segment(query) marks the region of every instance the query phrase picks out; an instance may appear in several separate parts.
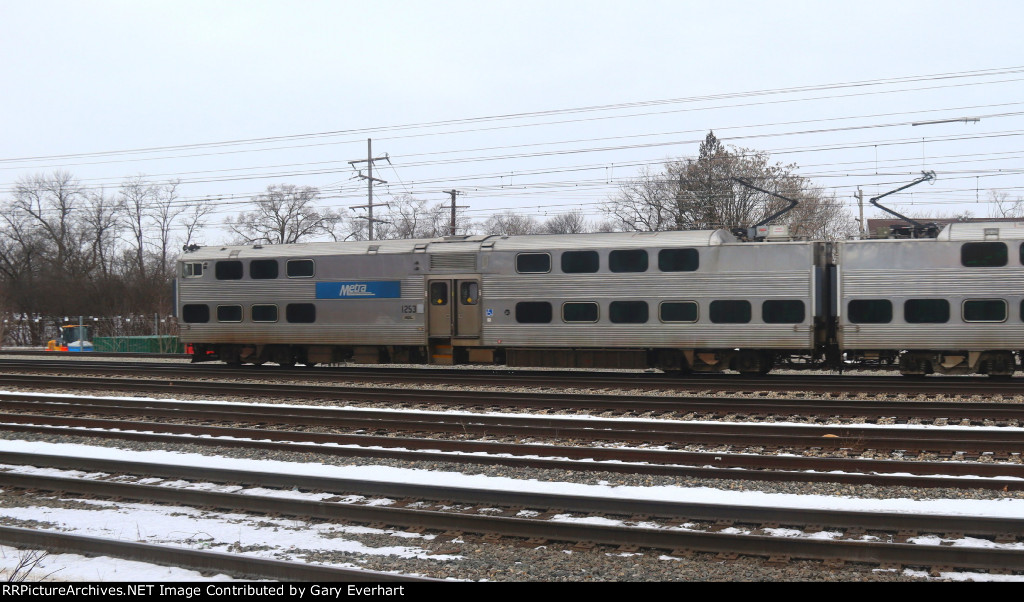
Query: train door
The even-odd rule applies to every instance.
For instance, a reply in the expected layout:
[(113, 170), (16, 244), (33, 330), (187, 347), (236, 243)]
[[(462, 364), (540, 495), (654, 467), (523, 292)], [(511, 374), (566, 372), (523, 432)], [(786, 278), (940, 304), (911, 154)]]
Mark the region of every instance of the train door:
[(453, 278), (451, 279), (432, 279), (428, 281), (428, 333), (430, 338), (476, 338), (480, 337), (481, 320), (480, 299), (480, 282), (478, 278)]

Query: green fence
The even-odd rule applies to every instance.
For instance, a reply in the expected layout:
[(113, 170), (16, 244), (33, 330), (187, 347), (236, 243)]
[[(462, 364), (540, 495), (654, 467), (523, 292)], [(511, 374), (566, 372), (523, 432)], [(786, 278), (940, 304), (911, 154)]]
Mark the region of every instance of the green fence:
[(97, 337), (93, 338), (94, 352), (147, 353), (184, 353), (184, 345), (179, 341), (177, 336), (165, 335), (158, 336), (133, 336), (111, 337)]

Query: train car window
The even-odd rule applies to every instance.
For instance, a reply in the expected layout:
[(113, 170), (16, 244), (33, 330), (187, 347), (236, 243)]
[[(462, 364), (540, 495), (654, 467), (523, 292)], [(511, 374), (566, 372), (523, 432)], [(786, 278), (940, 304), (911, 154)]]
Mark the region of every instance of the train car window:
[(185, 323), (205, 323), (209, 322), (210, 314), (209, 307), (204, 304), (185, 304), (182, 309), (182, 318)]
[(762, 303), (762, 322), (770, 324), (796, 324), (804, 322), (806, 313), (805, 310), (805, 303), (801, 300), (768, 300)]
[(593, 273), (598, 271), (599, 267), (599, 257), (597, 251), (567, 251), (562, 253), (561, 258), (561, 269), (563, 273)]
[(430, 304), (436, 306), (443, 306), (448, 304), (449, 297), (448, 292), (448, 283), (444, 281), (435, 281), (430, 283)]
[(203, 272), (203, 262), (187, 262), (182, 265), (183, 270), (181, 275), (186, 278), (198, 278), (202, 276)]
[(661, 322), (696, 322), (698, 318), (698, 306), (696, 302), (688, 301), (683, 302), (661, 302), (659, 310)]
[(635, 249), (631, 250), (614, 250), (609, 253), (609, 269), (613, 272), (645, 272), (648, 267), (648, 255), (646, 250), (640, 249)]
[(711, 302), (709, 310), (709, 318), (714, 323), (748, 323), (751, 321), (752, 311), (750, 302), (745, 300), (718, 300)]
[(950, 316), (950, 305), (947, 299), (910, 299), (904, 302), (904, 318), (907, 323), (948, 323)]
[(478, 290), (479, 287), (477, 282), (462, 282), (460, 285), (460, 302), (464, 305), (476, 305), (479, 299)]
[(286, 305), (286, 320), (290, 323), (314, 323), (316, 320), (316, 308), (314, 304), (304, 303), (299, 303), (295, 304), (290, 304)]
[(699, 267), (699, 254), (697, 249), (689, 248), (681, 249), (663, 249), (658, 252), (658, 262), (659, 270), (663, 272), (696, 271)]
[(551, 257), (549, 253), (520, 253), (516, 255), (516, 270), (520, 273), (548, 273), (551, 269)]
[(853, 300), (848, 303), (848, 312), (850, 323), (888, 323), (892, 321), (892, 305), (891, 301), (882, 299), (866, 299), (862, 300)]
[(288, 278), (309, 278), (313, 277), (315, 272), (313, 260), (309, 259), (296, 259), (286, 261), (286, 272)]
[(964, 243), (961, 248), (961, 262), (964, 267), (1001, 267), (1007, 265), (1008, 257), (1008, 252), (1007, 245), (1002, 242), (972, 242), (968, 243)]
[(275, 305), (253, 305), (251, 308), (251, 317), (253, 322), (278, 322), (278, 307)]
[(973, 300), (964, 300), (962, 308), (962, 314), (964, 322), (1002, 322), (1006, 320), (1007, 314), (1007, 302), (1002, 299), (977, 299)]
[(562, 318), (564, 322), (581, 323), (593, 323), (598, 321), (599, 317), (599, 307), (597, 303), (591, 302), (567, 302), (562, 305)]
[(243, 266), (241, 261), (233, 260), (228, 261), (218, 261), (215, 265), (215, 276), (217, 280), (231, 280), (242, 279), (243, 275)]
[(279, 271), (278, 262), (272, 259), (270, 260), (254, 260), (250, 262), (250, 278), (255, 279), (277, 279)]
[(536, 324), (537, 323), (550, 323), (552, 318), (552, 307), (550, 302), (518, 302), (515, 307), (515, 318), (518, 323)]
[(242, 305), (223, 305), (217, 307), (217, 318), (218, 322), (242, 322)]
[(612, 323), (628, 323), (632, 324), (641, 323), (647, 323), (649, 316), (648, 304), (644, 301), (615, 301), (610, 303), (609, 310), (609, 318)]

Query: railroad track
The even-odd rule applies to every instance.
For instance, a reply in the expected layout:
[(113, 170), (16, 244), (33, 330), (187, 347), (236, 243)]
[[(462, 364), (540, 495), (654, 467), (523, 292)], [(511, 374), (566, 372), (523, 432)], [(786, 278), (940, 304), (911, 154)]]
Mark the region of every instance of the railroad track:
[(265, 365), (236, 368), (218, 364), (201, 364), (110, 361), (69, 361), (65, 359), (26, 359), (0, 357), (0, 369), (7, 373), (22, 371), (42, 373), (127, 375), (153, 377), (297, 380), (308, 382), (366, 381), (378, 383), (410, 383), (471, 386), (567, 387), (639, 389), (678, 391), (749, 392), (772, 391), (830, 393), (866, 393), (884, 398), (911, 395), (939, 396), (950, 395), (1017, 396), (1024, 388), (1024, 376), (1002, 379), (983, 377), (920, 377), (818, 374), (777, 374), (760, 377), (729, 374), (668, 375), (658, 372), (528, 370), (500, 368), (414, 368), (343, 366), (285, 368)]
[[(894, 442), (904, 449), (936, 452), (950, 458), (942, 461), (903, 461), (842, 457), (870, 445), (883, 446), (888, 428), (837, 424), (785, 425), (715, 423), (733, 415), (760, 420), (792, 418), (813, 422), (835, 417), (882, 423), (897, 420), (1016, 426), (1024, 416), (1024, 404), (1002, 401), (901, 400), (889, 393), (869, 400), (804, 392), (785, 399), (751, 390), (731, 396), (670, 393), (620, 394), (465, 390), (384, 386), (380, 380), (339, 387), (330, 377), (318, 385), (235, 383), (169, 371), (152, 378), (0, 376), (0, 388), (123, 391), (259, 398), (275, 402), (264, 405), (65, 396), (1, 395), (8, 432), (144, 441), (164, 447), (181, 444), (451, 464), (458, 463), (725, 479), (991, 489), (1024, 491), (1024, 464), (1019, 463), (1020, 442), (1014, 429), (933, 429), (903, 428)], [(443, 522), (458, 519), (443, 511), (434, 528), (423, 518), (336, 518), (404, 529), (462, 533), (468, 543), (491, 542), (495, 534), (531, 545), (544, 540), (582, 551), (591, 546), (628, 550), (635, 546), (686, 555), (759, 556), (780, 564), (801, 558), (931, 568), (957, 568), (1020, 572), (1020, 559), (1011, 553), (961, 555), (960, 532), (997, 542), (1020, 541), (1019, 525), (952, 523), (930, 516), (918, 525), (873, 526), (871, 514), (826, 518), (800, 510), (805, 519), (769, 514), (786, 510), (710, 509), (617, 509), (604, 500), (532, 500), (505, 493), (443, 491), (431, 497), (398, 484), (378, 484), (428, 510), (439, 511), (451, 500), (503, 508), (500, 518), (521, 519), (499, 525), (447, 528)], [(654, 533), (562, 532), (548, 519), (531, 525), (512, 510), (529, 507), (544, 518), (560, 509), (569, 515), (601, 513), (635, 528), (644, 515), (659, 517)], [(445, 420), (444, 413), (312, 406), (293, 407), (300, 398), (319, 405), (345, 403), (413, 407), (597, 412), (617, 416), (640, 414), (676, 420), (615, 419), (542, 416), (484, 416), (475, 412)], [(724, 447), (711, 452), (643, 448), (649, 446), (716, 445), (814, 449), (812, 457), (739, 453)], [(776, 528), (827, 534), (844, 545), (825, 548), (830, 539), (794, 544), (791, 537), (773, 537)], [(904, 542), (923, 534), (941, 534), (944, 545), (930, 546)], [(283, 483), (279, 486), (338, 490), (342, 485), (312, 485), (310, 477), (300, 477), (303, 483)], [(704, 419), (707, 429), (679, 423), (680, 417)], [(589, 442), (583, 445), (537, 443), (568, 438)], [(138, 489), (108, 495), (145, 500)], [(40, 491), (81, 485), (36, 483)], [(254, 487), (278, 482), (269, 477), (252, 477)], [(953, 432), (963, 430), (974, 437), (952, 443)], [(494, 441), (487, 438), (528, 439), (531, 444)], [(634, 448), (612, 447), (612, 442), (633, 441)], [(982, 432), (996, 433), (1002, 438), (986, 442)], [(694, 531), (686, 541), (671, 531)], [(0, 479), (4, 490), (21, 486)], [(922, 433), (914, 443), (906, 431)], [(987, 462), (965, 461), (978, 455)], [(276, 377), (289, 371), (269, 371)], [(504, 498), (487, 502), (487, 495)], [(133, 420), (111, 419), (135, 415)]]
[[(9, 394), (0, 397), (2, 407), (32, 414), (6, 412), (0, 429), (16, 432), (129, 440), (166, 444), (187, 444), (313, 453), (338, 456), (517, 466), (538, 468), (741, 479), (812, 481), (1024, 490), (1024, 465), (1020, 461), (1022, 434), (1015, 430), (943, 429), (914, 431), (920, 439), (910, 444), (903, 428), (893, 435), (880, 428), (843, 430), (848, 427), (788, 427), (780, 425), (675, 423), (671, 421), (565, 420), (549, 418), (354, 411), (334, 409), (136, 400), (75, 399)], [(987, 448), (987, 460), (1014, 457), (1016, 461), (971, 462), (965, 453), (944, 461), (878, 460), (852, 456), (858, 446), (883, 444), (889, 447), (962, 450)], [(658, 447), (668, 441), (679, 447), (699, 443), (710, 447), (735, 445), (814, 450), (813, 455), (750, 453), (743, 450), (694, 451)], [(130, 420), (67, 415), (84, 412), (89, 414), (130, 415)], [(609, 445), (627, 439), (648, 443), (653, 447)], [(150, 421), (155, 417), (175, 418), (179, 423)], [(430, 432), (448, 434), (447, 438), (421, 436)], [(360, 432), (340, 433), (332, 431), (339, 426)], [(227, 422), (233, 426), (210, 426), (209, 421)], [(293, 430), (297, 423), (317, 430)], [(962, 435), (961, 442), (950, 444), (956, 432)], [(404, 436), (395, 431), (415, 431), (416, 436)], [(485, 440), (500, 434), (505, 440)], [(823, 456), (822, 450), (842, 452)], [(268, 428), (276, 423), (290, 428)], [(535, 441), (521, 444), (523, 437)]]
[(687, 395), (675, 396), (442, 389), (420, 388), (387, 388), (379, 386), (342, 386), (129, 378), (93, 377), (39, 376), (0, 374), (0, 387), (21, 387), (39, 389), (147, 392), (175, 395), (194, 395), (296, 400), (301, 399), (328, 402), (362, 402), (425, 406), (438, 405), (471, 409), (516, 409), (523, 410), (609, 412), (615, 414), (641, 414), (654, 413), (695, 418), (715, 419), (729, 415), (759, 418), (781, 417), (818, 418), (853, 418), (873, 423), (881, 419), (903, 421), (922, 420), (1013, 425), (1024, 422), (1024, 402), (976, 402), (842, 399), (808, 396), (797, 398)]
[[(557, 542), (580, 551), (607, 545), (622, 551), (657, 549), (684, 556), (699, 553), (757, 555), (777, 564), (802, 559), (924, 567), (934, 570), (973, 569), (1024, 573), (1024, 549), (999, 545), (1024, 539), (1024, 519), (981, 519), (973, 517), (772, 508), (600, 498), (403, 484), (360, 480), (299, 477), (278, 474), (0, 452), (0, 463), (107, 473), (118, 481), (0, 472), (0, 485), (6, 490), (57, 492), (64, 496), (79, 495), (344, 522), (357, 522), (387, 529), (440, 532), (441, 540), (465, 542), (469, 533), (493, 543), (496, 536), (524, 540), (526, 545), (539, 546)], [(125, 476), (292, 488), (287, 497), (217, 492), (124, 481)], [(343, 495), (356, 493), (363, 504), (334, 498), (328, 500), (296, 499), (293, 488)], [(594, 516), (597, 512), (608, 520), (602, 526), (565, 521), (566, 515)], [(913, 540), (930, 533), (951, 545), (935, 545)], [(988, 544), (954, 545), (967, 536), (989, 540)], [(401, 498), (400, 502), (382, 507), (374, 498), (381, 496)], [(816, 536), (794, 536), (793, 530)], [(782, 538), (773, 534), (789, 529)]]
[(75, 397), (44, 397), (20, 394), (0, 393), (0, 408), (10, 420), (20, 420), (13, 412), (133, 416), (142, 414), (147, 418), (169, 418), (180, 422), (191, 421), (257, 425), (276, 425), (377, 432), (383, 431), (484, 438), (503, 437), (541, 441), (571, 440), (575, 441), (640, 443), (649, 445), (755, 447), (774, 449), (809, 449), (916, 453), (955, 454), (965, 457), (989, 456), (1008, 458), (1024, 450), (1024, 431), (1013, 429), (990, 429), (861, 427), (846, 425), (796, 425), (749, 423), (721, 423), (708, 421), (642, 420), (532, 416), (498, 416), (473, 413), (386, 411), (230, 403), (210, 403)]
[[(29, 548), (57, 554), (77, 554), (87, 556), (104, 556), (216, 574), (225, 574), (247, 579), (267, 579), (275, 581), (350, 582), (413, 582), (436, 581), (432, 579), (294, 562), (286, 562), (235, 554), (85, 536), (35, 529), (0, 526), (0, 544), (21, 548)], [(37, 481), (35, 489), (45, 490), (46, 484)]]

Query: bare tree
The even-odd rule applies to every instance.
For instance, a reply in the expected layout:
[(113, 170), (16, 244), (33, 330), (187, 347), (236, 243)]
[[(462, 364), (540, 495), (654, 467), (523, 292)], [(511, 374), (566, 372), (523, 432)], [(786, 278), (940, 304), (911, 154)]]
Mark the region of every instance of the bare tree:
[[(796, 166), (773, 163), (767, 153), (745, 149), (727, 148), (710, 132), (702, 143), (697, 157), (667, 162), (660, 173), (645, 169), (639, 177), (621, 187), (617, 195), (605, 203), (604, 210), (619, 228), (637, 230), (683, 230), (750, 227), (775, 213), (788, 203), (757, 188), (798, 200), (800, 209), (778, 218), (776, 222), (789, 224), (791, 233), (798, 235), (829, 235), (849, 229), (850, 218), (836, 198), (824, 198), (822, 190), (795, 173)], [(740, 184), (740, 179), (752, 183), (756, 188)]]
[(207, 224), (206, 219), (216, 208), (211, 204), (199, 201), (192, 203), (186, 203), (179, 217), (179, 224), (185, 231), (183, 247), (188, 247), (195, 243), (199, 242), (198, 234)]
[(179, 216), (186, 211), (187, 207), (179, 202), (177, 191), (180, 181), (175, 180), (158, 187), (150, 213), (150, 217), (154, 225), (156, 234), (156, 255), (155, 266), (161, 279), (167, 280), (170, 270), (170, 262), (177, 256), (172, 254), (171, 249), (175, 246), (172, 242), (172, 228)]
[(536, 234), (541, 232), (541, 228), (537, 221), (533, 217), (516, 213), (513, 211), (509, 210), (504, 212), (495, 214), (486, 220), (482, 226), (485, 233), (493, 235), (513, 235)]
[(332, 210), (316, 208), (316, 203), (319, 199), (319, 190), (313, 187), (297, 187), (293, 185), (273, 185), (268, 187), (266, 192), (254, 198), (255, 211), (240, 214), (237, 218), (227, 220), (227, 226), (237, 237), (240, 244), (266, 243), (271, 244), (292, 244), (312, 237), (327, 236), (336, 240), (335, 230), (342, 217)]
[(110, 277), (113, 267), (113, 257), (117, 244), (117, 240), (124, 223), (120, 216), (123, 206), (114, 199), (107, 196), (102, 189), (88, 194), (82, 221), (87, 239), (86, 247), (91, 260), (103, 277)]
[(1004, 191), (995, 189), (988, 192), (988, 200), (990, 204), (989, 211), (989, 217), (996, 218), (1017, 218), (1024, 217), (1024, 197), (1018, 196), (1015, 200), (1011, 200), (1009, 194)]
[(58, 272), (80, 271), (80, 246), (79, 231), (76, 223), (77, 211), (84, 198), (84, 189), (76, 179), (68, 172), (58, 171), (49, 176), (39, 175), (21, 179), (16, 182), (14, 200), (12, 209), (24, 213), (30, 217), (35, 227), (42, 231), (51, 247), (50, 264)]
[(578, 234), (590, 231), (590, 227), (583, 215), (582, 211), (577, 210), (553, 216), (543, 223), (543, 232), (551, 234)]
[(156, 187), (141, 174), (126, 179), (120, 186), (119, 195), (125, 223), (131, 235), (131, 241), (134, 260), (133, 264), (135, 272), (143, 279), (146, 275), (146, 262), (145, 258), (147, 222), (151, 204), (157, 195)]
[[(384, 214), (383, 223), (379, 225), (376, 234), (376, 239), (402, 239), (443, 237), (450, 235), (450, 208), (444, 203), (429, 205), (427, 201), (409, 196), (399, 196), (388, 203), (388, 210)], [(469, 221), (460, 210), (456, 215), (456, 228), (465, 232), (470, 227)]]
[(671, 187), (667, 185), (667, 177), (662, 172), (653, 172), (648, 166), (640, 170), (640, 175), (621, 186), (617, 194), (603, 205), (602, 209), (617, 228), (622, 230), (655, 231), (674, 229), (675, 222), (672, 218), (674, 196)]

